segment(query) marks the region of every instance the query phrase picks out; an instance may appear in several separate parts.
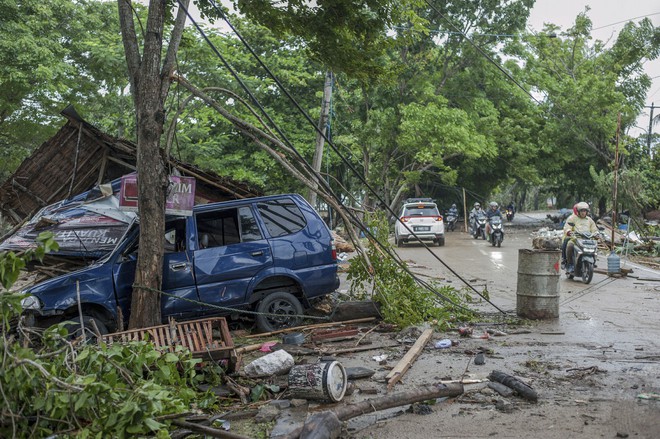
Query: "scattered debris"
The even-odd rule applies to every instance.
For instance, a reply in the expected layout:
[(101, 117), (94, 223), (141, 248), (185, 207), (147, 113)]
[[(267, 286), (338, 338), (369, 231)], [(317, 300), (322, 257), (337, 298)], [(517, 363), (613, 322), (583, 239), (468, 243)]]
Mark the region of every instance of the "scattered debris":
[(516, 378), (512, 376), (502, 372), (493, 370), (490, 374), (488, 378), (492, 381), (500, 383), (505, 385), (516, 391), (518, 395), (528, 400), (535, 402), (539, 399), (536, 391), (532, 388), (523, 382)]
[(505, 385), (497, 382), (489, 382), (487, 386), (495, 391), (499, 394), (504, 397), (509, 397), (513, 395), (513, 389), (512, 389)]
[(323, 362), (294, 366), (290, 369), (288, 377), (288, 390), (291, 396), (307, 399), (323, 400), (331, 402), (338, 402), (342, 400), (346, 391), (347, 385), (347, 374), (343, 366), (337, 361)]
[(345, 368), (348, 380), (367, 378), (369, 378), (375, 374), (374, 370), (364, 367), (349, 367)]
[(216, 317), (182, 322), (176, 322), (173, 318), (167, 324), (125, 331), (102, 335), (101, 340), (108, 345), (115, 343), (126, 343), (133, 341), (148, 340), (163, 351), (174, 352), (177, 346), (182, 346), (190, 350), (194, 357), (209, 360), (225, 362), (230, 370), (234, 370), (240, 362), (239, 354), (234, 348), (234, 344), (225, 317)]
[(589, 367), (577, 368), (571, 368), (566, 370), (566, 372), (580, 372), (576, 375), (582, 376), (581, 377), (586, 375), (598, 373), (604, 373), (606, 372), (598, 368), (598, 366), (587, 366)]
[(259, 377), (276, 375), (280, 375), (286, 373), (294, 366), (295, 362), (293, 357), (289, 353), (282, 349), (280, 349), (256, 359), (244, 367), (245, 374), (249, 377)]
[(435, 342), (434, 347), (437, 349), (443, 349), (450, 348), (452, 345), (452, 341), (449, 339), (443, 339)]
[(301, 345), (305, 340), (305, 336), (304, 334), (299, 332), (294, 332), (296, 333), (285, 334), (282, 338), (283, 345), (284, 344), (297, 345)]
[(416, 414), (419, 415), (428, 415), (433, 414), (433, 410), (429, 404), (419, 403), (413, 403), (406, 411), (410, 413)]
[(326, 327), (330, 327), (348, 324), (362, 323), (375, 321), (377, 319), (374, 317), (368, 317), (366, 318), (362, 318), (350, 320), (342, 321), (337, 321), (329, 323), (324, 323), (301, 326), (291, 328), (287, 328), (279, 330), (266, 333), (253, 334), (245, 336), (245, 338), (255, 338), (268, 337), (274, 335), (290, 332), (299, 332), (306, 329), (321, 328)]
[(471, 337), (473, 332), (473, 330), (474, 328), (470, 326), (466, 327), (460, 327), (458, 328), (458, 332), (461, 337)]
[(415, 361), (433, 334), (433, 329), (426, 329), (407, 353), (387, 376), (388, 383), (387, 387), (389, 391), (401, 378)]
[(483, 352), (479, 352), (475, 357), (474, 360), (474, 364), (477, 365), (484, 365), (485, 363), (485, 357)]
[(337, 329), (322, 329), (313, 331), (311, 336), (311, 340), (316, 343), (319, 342), (326, 342), (339, 341), (353, 338), (357, 336), (358, 332), (358, 328), (355, 326), (350, 326)]
[(285, 436), (281, 436), (282, 439), (294, 439), (298, 438), (317, 439), (329, 439), (338, 437), (339, 431), (335, 429), (325, 435), (319, 425), (336, 425), (337, 421), (345, 421), (366, 414), (391, 408), (444, 397), (456, 397), (464, 393), (463, 384), (454, 384), (448, 385), (440, 384), (426, 385), (410, 391), (397, 393), (387, 396), (363, 401), (359, 403), (341, 406), (332, 411), (319, 412), (309, 418), (305, 425)]

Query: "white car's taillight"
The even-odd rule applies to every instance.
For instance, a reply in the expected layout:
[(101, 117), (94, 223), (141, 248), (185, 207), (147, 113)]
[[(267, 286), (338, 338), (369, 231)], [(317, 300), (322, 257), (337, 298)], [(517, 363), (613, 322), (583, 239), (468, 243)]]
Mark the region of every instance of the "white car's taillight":
[(331, 255), (333, 260), (337, 260), (337, 252), (336, 247), (333, 240), (331, 247)]

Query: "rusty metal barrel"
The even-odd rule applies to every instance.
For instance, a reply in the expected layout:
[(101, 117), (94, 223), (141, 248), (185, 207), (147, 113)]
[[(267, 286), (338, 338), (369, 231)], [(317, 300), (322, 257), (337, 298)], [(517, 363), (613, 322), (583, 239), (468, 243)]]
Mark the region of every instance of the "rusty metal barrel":
[(532, 319), (555, 319), (559, 317), (559, 294), (560, 262), (561, 250), (538, 250), (520, 249), (518, 261), (517, 294), (517, 313), (520, 317)]

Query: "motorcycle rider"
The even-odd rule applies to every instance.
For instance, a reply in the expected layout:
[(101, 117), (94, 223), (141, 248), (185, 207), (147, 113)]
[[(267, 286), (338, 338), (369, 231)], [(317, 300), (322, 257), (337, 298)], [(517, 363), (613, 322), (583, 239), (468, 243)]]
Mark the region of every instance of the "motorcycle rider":
[[(566, 249), (567, 245), (570, 240), (570, 236), (564, 231), (561, 249), (561, 254), (562, 258), (561, 263), (561, 268), (564, 269), (566, 268)], [(564, 221), (564, 229), (567, 223), (574, 223), (578, 216), (578, 212), (577, 208), (578, 202), (573, 207), (572, 212)]]
[(455, 203), (451, 205), (451, 206), (447, 213), (448, 217), (450, 215), (452, 215), (457, 218), (458, 218), (458, 210)]
[(507, 209), (514, 213), (515, 213), (515, 204), (512, 200), (507, 207)]
[(489, 242), (490, 240), (490, 219), (496, 216), (503, 220), (501, 212), (497, 203), (493, 201), (489, 203), (489, 209), (485, 212), (488, 219), (485, 230), (486, 236)]
[(566, 247), (567, 270), (571, 273), (574, 269), (574, 263), (573, 258), (575, 238), (572, 236), (574, 231), (584, 232), (597, 233), (598, 229), (594, 221), (588, 215), (590, 207), (587, 202), (579, 202), (574, 207), (577, 211), (577, 216), (575, 217), (572, 215), (568, 218), (564, 226), (564, 237), (568, 240)]
[(484, 214), (484, 212), (479, 202), (475, 202), (473, 208), (470, 212), (469, 217), (469, 222), (471, 229), (471, 235), (476, 229), (476, 219), (479, 213)]

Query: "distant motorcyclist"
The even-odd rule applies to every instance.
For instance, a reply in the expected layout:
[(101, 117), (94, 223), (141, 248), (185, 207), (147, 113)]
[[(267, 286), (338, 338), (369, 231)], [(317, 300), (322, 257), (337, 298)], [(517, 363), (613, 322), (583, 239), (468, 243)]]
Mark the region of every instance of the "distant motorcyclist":
[(578, 212), (576, 218), (572, 215), (568, 218), (564, 226), (564, 239), (567, 239), (566, 251), (567, 271), (573, 271), (574, 267), (573, 255), (574, 237), (572, 236), (574, 232), (581, 232), (598, 233), (598, 228), (594, 221), (588, 215), (590, 207), (587, 202), (579, 202), (574, 207)]
[(452, 215), (456, 217), (458, 217), (458, 210), (456, 204), (452, 204), (450, 208), (447, 213), (447, 215)]
[(480, 214), (485, 214), (479, 202), (475, 202), (473, 208), (470, 212), (469, 217), (469, 222), (472, 230), (474, 231), (476, 228), (476, 224), (475, 224), (477, 216)]
[(507, 207), (507, 209), (514, 213), (515, 213), (516, 209), (515, 208), (515, 204), (512, 200)]
[(567, 223), (574, 223), (578, 217), (578, 211), (577, 207), (579, 203), (575, 203), (573, 207), (572, 212), (564, 221), (564, 229), (561, 250), (562, 261), (561, 262), (561, 268), (564, 269), (566, 268), (566, 249), (567, 245), (571, 238), (567, 234), (565, 230)]
[(486, 212), (486, 216), (488, 219), (488, 223), (487, 221), (486, 226), (485, 233), (489, 241), (490, 239), (490, 230), (491, 232), (490, 223), (490, 219), (497, 216), (501, 219), (503, 219), (499, 206), (496, 202), (493, 201), (489, 203), (489, 208)]

